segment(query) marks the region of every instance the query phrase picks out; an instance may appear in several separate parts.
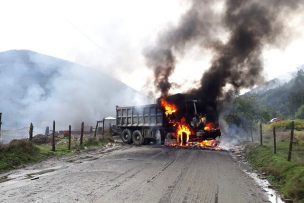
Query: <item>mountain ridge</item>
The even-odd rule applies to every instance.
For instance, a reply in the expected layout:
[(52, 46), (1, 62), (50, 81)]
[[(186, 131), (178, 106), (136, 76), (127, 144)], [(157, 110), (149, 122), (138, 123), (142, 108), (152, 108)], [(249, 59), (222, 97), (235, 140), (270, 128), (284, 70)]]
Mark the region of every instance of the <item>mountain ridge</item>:
[(259, 105), (263, 108), (267, 109), (275, 115), (279, 115), (285, 117), (293, 117), (298, 108), (304, 103), (304, 66), (300, 66), (296, 72), (291, 73), (292, 77), (288, 80), (283, 81), (277, 78), (270, 81), (263, 85), (248, 92), (243, 95), (245, 97), (254, 97), (258, 105)]
[(27, 125), (31, 122), (42, 128), (49, 124), (53, 120), (58, 120), (59, 125), (78, 124), (82, 121), (92, 123), (104, 116), (115, 115), (115, 105), (133, 105), (143, 99), (137, 91), (109, 75), (90, 68), (87, 68), (69, 61), (27, 50), (8, 50), (10, 51), (0, 52), (0, 85), (3, 89), (0, 93), (0, 110), (3, 114), (3, 121), (4, 127), (18, 127)]

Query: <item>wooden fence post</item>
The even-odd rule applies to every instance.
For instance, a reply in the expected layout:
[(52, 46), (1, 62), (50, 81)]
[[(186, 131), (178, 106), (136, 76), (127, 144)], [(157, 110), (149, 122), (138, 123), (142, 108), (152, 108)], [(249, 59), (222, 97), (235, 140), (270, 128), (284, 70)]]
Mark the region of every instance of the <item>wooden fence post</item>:
[(276, 129), (274, 125), (273, 130), (273, 139), (274, 143), (273, 144), (274, 150), (274, 154), (276, 154)]
[(55, 119), (53, 122), (53, 126), (52, 139), (52, 151), (56, 152), (55, 151)]
[(49, 136), (49, 126), (47, 126), (45, 130), (45, 135), (48, 136)]
[(250, 128), (251, 141), (254, 142), (253, 135), (253, 125), (251, 123)]
[(112, 130), (111, 121), (109, 124), (109, 133), (111, 137), (112, 135)]
[(262, 124), (260, 121), (260, 145), (263, 145), (263, 141), (262, 128)]
[(0, 113), (0, 135), (1, 137), (1, 133), (2, 121), (2, 113)]
[(103, 137), (104, 135), (105, 130), (104, 132), (105, 124), (105, 119), (103, 119), (103, 121), (101, 122), (103, 122), (102, 135)]
[(291, 131), (290, 142), (288, 155), (288, 159), (286, 160), (291, 161), (292, 149), (293, 142), (294, 132), (294, 121), (292, 121), (291, 126)]
[(29, 141), (32, 141), (33, 135), (33, 125), (34, 124), (30, 123), (29, 134)]
[(71, 148), (71, 125), (69, 125), (69, 128), (68, 137), (69, 135), (68, 140), (69, 138), (68, 145), (68, 150), (72, 149)]
[(81, 127), (81, 132), (80, 141), (80, 145), (84, 144), (83, 143), (83, 139), (84, 127), (84, 122), (82, 122)]
[(98, 121), (97, 120), (96, 125), (94, 134), (94, 138), (96, 138), (97, 134), (98, 125)]

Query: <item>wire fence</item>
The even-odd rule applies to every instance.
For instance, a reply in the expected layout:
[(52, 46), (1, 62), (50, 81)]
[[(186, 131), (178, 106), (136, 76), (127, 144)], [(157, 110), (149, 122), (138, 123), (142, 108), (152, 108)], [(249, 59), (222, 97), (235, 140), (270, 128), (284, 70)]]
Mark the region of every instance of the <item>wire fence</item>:
[(266, 146), (271, 148), (274, 154), (284, 157), (289, 161), (293, 161), (304, 165), (304, 129), (294, 127), (296, 122), (292, 121), (288, 125), (283, 127), (281, 126), (276, 126), (275, 124), (271, 125), (267, 124), (259, 124), (259, 130), (258, 143), (261, 145)]
[(31, 123), (27, 126), (19, 128), (2, 128), (1, 124), (2, 124), (0, 116), (0, 144), (7, 144), (13, 140), (17, 140), (26, 139), (36, 142), (41, 142), (38, 140), (42, 138), (47, 142), (52, 145), (53, 152), (56, 144), (61, 142), (69, 140), (69, 142), (73, 141), (73, 144), (77, 142), (80, 146), (86, 141), (91, 138), (95, 138), (100, 137), (101, 134), (103, 139), (105, 134), (111, 134), (111, 125), (105, 125), (105, 121), (97, 121), (96, 126), (92, 126), (86, 125), (83, 121), (80, 126), (72, 126), (70, 125), (65, 128), (57, 129), (55, 120), (50, 128), (49, 126), (44, 128), (40, 128)]
[[(28, 137), (29, 131), (29, 127), (21, 127), (23, 128), (13, 129), (3, 129), (1, 130), (0, 139), (0, 143), (4, 143), (4, 144), (8, 143), (12, 140), (17, 139), (23, 139)], [(38, 134), (41, 132), (35, 131), (34, 132), (34, 133)]]

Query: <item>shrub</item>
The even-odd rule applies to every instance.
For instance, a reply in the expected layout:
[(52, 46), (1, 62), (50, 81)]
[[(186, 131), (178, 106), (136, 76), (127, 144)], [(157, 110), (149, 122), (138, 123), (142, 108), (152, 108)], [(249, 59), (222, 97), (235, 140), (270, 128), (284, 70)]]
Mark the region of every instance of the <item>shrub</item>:
[(90, 146), (94, 145), (98, 145), (98, 140), (95, 138), (90, 138), (92, 137), (88, 138), (85, 142), (85, 145)]
[(48, 136), (41, 134), (37, 134), (39, 135), (35, 135), (32, 139), (32, 142), (36, 144), (46, 144), (50, 142), (50, 138)]
[[(283, 120), (285, 121), (276, 122), (271, 124), (272, 128), (274, 126), (278, 128), (286, 129), (290, 129), (291, 128), (291, 124), (292, 120)], [(295, 129), (298, 130), (303, 130), (304, 128), (304, 120), (303, 120), (298, 119), (294, 121), (295, 123)]]
[(14, 168), (22, 164), (30, 162), (39, 160), (41, 157), (39, 154), (39, 150), (35, 145), (30, 142), (26, 140), (14, 140), (7, 144), (3, 145), (2, 143), (0, 146), (0, 171), (9, 169)]

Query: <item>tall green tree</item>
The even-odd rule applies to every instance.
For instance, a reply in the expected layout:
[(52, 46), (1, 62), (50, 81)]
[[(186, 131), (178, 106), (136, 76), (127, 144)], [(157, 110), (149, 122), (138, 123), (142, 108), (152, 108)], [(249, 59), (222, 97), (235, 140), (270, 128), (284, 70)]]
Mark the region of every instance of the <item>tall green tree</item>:
[(250, 97), (246, 96), (244, 97), (239, 97), (235, 98), (231, 105), (232, 105), (232, 107), (230, 111), (226, 113), (225, 119), (228, 123), (229, 124), (233, 124), (240, 127), (247, 128), (253, 124), (256, 120), (259, 120), (260, 114), (258, 106), (255, 97)]
[(299, 119), (304, 119), (304, 104), (300, 106), (297, 111), (295, 117)]
[(290, 109), (292, 114), (294, 115), (294, 114), (303, 103), (304, 105), (304, 70), (299, 70), (297, 73), (296, 77), (294, 78), (290, 92), (290, 104), (289, 109)]

